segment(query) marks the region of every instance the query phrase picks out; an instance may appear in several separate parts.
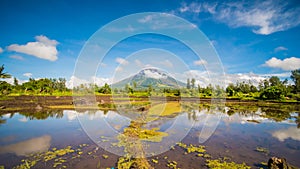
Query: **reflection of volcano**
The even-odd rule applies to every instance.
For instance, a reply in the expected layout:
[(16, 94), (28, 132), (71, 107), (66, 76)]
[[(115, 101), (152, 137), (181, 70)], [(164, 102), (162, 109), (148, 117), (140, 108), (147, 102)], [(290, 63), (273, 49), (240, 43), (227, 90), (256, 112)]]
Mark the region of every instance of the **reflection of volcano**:
[(49, 149), (51, 141), (51, 136), (47, 135), (45, 135), (43, 136), (34, 138), (20, 142), (13, 144), (12, 144), (5, 146), (0, 147), (0, 154), (5, 153), (14, 153), (17, 155), (28, 155), (34, 153), (47, 151)]

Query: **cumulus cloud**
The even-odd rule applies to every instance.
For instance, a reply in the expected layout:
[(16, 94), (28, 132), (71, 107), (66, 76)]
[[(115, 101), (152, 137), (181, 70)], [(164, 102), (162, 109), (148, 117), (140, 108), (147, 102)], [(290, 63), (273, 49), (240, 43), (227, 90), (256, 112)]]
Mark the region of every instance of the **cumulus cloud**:
[(32, 73), (24, 73), (23, 76), (28, 77), (28, 78), (32, 76)]
[(206, 61), (201, 59), (202, 60), (198, 60), (194, 61), (194, 65), (204, 65), (208, 63)]
[(300, 68), (300, 58), (292, 57), (281, 60), (282, 59), (278, 59), (274, 57), (272, 57), (272, 58), (266, 61), (264, 65), (265, 66), (275, 68), (277, 68), (288, 71), (290, 70), (294, 70)]
[[(291, 73), (289, 72), (278, 73), (272, 74), (258, 74), (250, 72), (251, 73), (245, 73), (229, 74), (225, 74), (224, 85), (226, 86), (230, 83), (234, 84), (238, 82), (248, 82), (250, 81), (254, 86), (258, 86), (259, 82), (263, 80), (272, 76), (277, 76), (280, 78), (286, 78), (290, 77)], [(182, 82), (186, 82), (187, 78), (195, 78), (196, 82), (195, 83), (197, 86), (198, 84), (202, 87), (205, 87), (212, 83), (216, 81), (212, 78), (219, 78), (214, 76), (209, 76), (213, 73), (206, 72), (208, 71), (196, 70), (191, 70), (181, 73), (175, 73), (171, 75)]]
[(156, 72), (149, 70), (144, 70), (145, 76), (150, 78), (159, 79), (164, 79), (168, 77), (166, 76), (165, 75), (158, 72)]
[(75, 76), (71, 76), (70, 81), (69, 79), (66, 83), (66, 87), (72, 89), (72, 88), (80, 86), (81, 84), (85, 85), (90, 84), (96, 84), (98, 86), (102, 86), (106, 83), (110, 85), (112, 80), (110, 78), (106, 78), (98, 77), (94, 76), (88, 79), (82, 79)]
[(118, 57), (118, 59), (117, 57), (115, 61), (120, 64), (122, 65), (126, 65), (130, 63), (126, 60), (122, 58)]
[(95, 77), (92, 77), (94, 84), (98, 85), (99, 86), (103, 86), (105, 83), (110, 84), (111, 84), (111, 80), (112, 82), (111, 78), (104, 78), (93, 76)]
[(249, 27), (253, 28), (253, 32), (257, 34), (261, 34), (266, 35), (279, 31), (283, 31), (296, 26), (300, 24), (300, 8), (296, 6), (297, 7), (290, 7), (288, 3), (277, 0), (268, 0), (263, 2), (259, 1), (248, 1), (226, 2), (219, 3), (215, 2), (198, 2), (193, 2), (189, 4), (183, 3), (177, 11), (179, 13), (193, 13), (197, 15), (202, 12), (205, 12), (211, 14), (213, 19), (219, 22), (223, 22), (232, 27)]
[(58, 43), (56, 40), (51, 40), (45, 36), (41, 35), (35, 37), (36, 41), (34, 42), (29, 42), (26, 44), (25, 45), (13, 44), (7, 47), (8, 50), (26, 54), (34, 56), (38, 58), (47, 60), (52, 61), (58, 60), (57, 59), (58, 57), (57, 56), (58, 52), (56, 48), (56, 47)]
[(289, 50), (285, 47), (281, 46), (278, 47), (273, 50), (276, 52)]
[(91, 83), (87, 80), (78, 78), (74, 76), (71, 76), (70, 80), (66, 82), (66, 87), (72, 89), (74, 87), (76, 87), (82, 84), (86, 84)]
[(28, 81), (29, 80), (21, 80), (15, 77), (11, 77), (11, 78), (2, 79), (2, 81), (6, 81), (8, 83), (12, 85), (14, 85), (14, 78), (16, 78), (17, 79), (19, 84), (22, 84)]
[(3, 50), (0, 46), (0, 55), (3, 51)]
[(22, 56), (18, 55), (10, 55), (9, 57), (13, 59), (21, 60), (25, 60), (24, 59)]

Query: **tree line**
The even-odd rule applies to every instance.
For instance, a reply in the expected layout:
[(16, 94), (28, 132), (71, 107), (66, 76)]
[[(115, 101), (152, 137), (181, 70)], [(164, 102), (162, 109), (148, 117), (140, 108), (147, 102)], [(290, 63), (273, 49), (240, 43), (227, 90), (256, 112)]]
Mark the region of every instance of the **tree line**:
[[(66, 79), (64, 78), (57, 78), (59, 79), (53, 78), (47, 78), (37, 79), (29, 78), (29, 81), (21, 84), (19, 84), (19, 81), (15, 78), (14, 77), (13, 84), (11, 84), (5, 81), (0, 81), (0, 93), (3, 95), (7, 95), (12, 93), (15, 94), (50, 94), (50, 95), (54, 93), (62, 93), (70, 91), (66, 86)], [(3, 64), (0, 68), (0, 79), (11, 78), (11, 75), (6, 72), (4, 72), (4, 66)]]
[[(147, 89), (138, 89), (135, 81), (131, 87), (128, 83), (124, 88), (116, 88), (112, 89), (111, 86), (105, 83), (103, 86), (98, 86), (94, 84), (90, 84), (86, 85), (82, 84), (77, 87), (75, 87), (71, 90), (77, 91), (83, 90), (93, 93), (109, 94), (114, 93), (114, 94), (127, 93), (132, 95), (142, 93), (147, 96), (154, 94), (160, 95), (177, 96), (191, 96), (210, 97), (214, 94), (220, 94), (225, 93), (228, 98), (249, 98), (266, 100), (276, 100), (287, 99), (300, 100), (300, 69), (291, 71), (291, 78), (294, 84), (288, 84), (288, 80), (286, 79), (282, 81), (279, 77), (273, 76), (259, 82), (258, 86), (256, 86), (249, 81), (248, 82), (242, 81), (244, 82), (231, 83), (224, 89), (218, 86), (214, 87), (210, 84), (204, 88), (199, 85), (196, 85), (196, 78), (187, 79), (186, 87), (180, 88), (181, 89), (170, 88), (156, 89), (150, 85)], [(11, 93), (28, 94), (49, 94), (70, 92), (71, 89), (66, 88), (66, 78), (47, 78), (37, 79), (29, 78), (30, 81), (20, 84), (15, 77), (13, 85), (4, 81), (0, 81), (0, 92), (3, 96)], [(0, 79), (11, 78), (10, 74), (4, 72), (4, 64), (0, 68)]]

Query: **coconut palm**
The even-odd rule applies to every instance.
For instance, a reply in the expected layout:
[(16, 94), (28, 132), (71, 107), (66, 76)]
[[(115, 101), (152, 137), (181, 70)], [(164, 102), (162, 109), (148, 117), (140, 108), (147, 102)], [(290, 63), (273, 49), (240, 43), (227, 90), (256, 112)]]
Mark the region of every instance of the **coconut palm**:
[(12, 76), (6, 72), (4, 72), (4, 66), (3, 64), (0, 68), (0, 78), (4, 79), (5, 78), (9, 78)]

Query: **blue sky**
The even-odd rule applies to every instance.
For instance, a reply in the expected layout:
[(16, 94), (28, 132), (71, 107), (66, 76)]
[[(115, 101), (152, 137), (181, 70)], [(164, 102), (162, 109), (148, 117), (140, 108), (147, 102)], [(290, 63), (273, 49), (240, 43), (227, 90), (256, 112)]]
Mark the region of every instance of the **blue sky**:
[[(284, 78), (290, 77), (290, 70), (300, 68), (300, 53), (299, 49), (300, 29), (300, 4), (297, 0), (291, 1), (282, 1), (278, 0), (261, 2), (257, 1), (163, 1), (156, 0), (150, 1), (141, 0), (111, 1), (52, 1), (48, 0), (40, 1), (30, 0), (26, 1), (18, 0), (2, 0), (0, 4), (0, 38), (0, 52), (1, 64), (5, 64), (6, 71), (22, 81), (27, 80), (29, 76), (34, 78), (51, 77), (64, 77), (69, 80), (73, 76), (76, 60), (83, 46), (97, 30), (114, 20), (127, 15), (142, 12), (162, 12), (172, 14), (183, 18), (195, 25), (203, 32), (214, 46), (224, 67), (225, 72), (230, 77), (229, 81), (253, 79), (259, 80), (263, 77), (274, 74)], [(116, 46), (114, 51), (107, 55), (103, 61), (103, 66), (97, 73), (98, 81), (111, 81), (110, 77), (118, 66), (125, 64), (121, 62), (135, 51), (150, 48), (160, 48), (167, 51), (174, 49), (175, 53), (180, 55), (190, 69), (181, 73), (185, 75), (194, 72), (194, 76), (200, 79), (202, 68), (198, 69), (194, 66), (201, 62), (204, 66), (206, 60), (198, 61), (188, 49), (173, 39), (167, 37), (155, 35), (141, 35), (125, 40)], [(163, 61), (167, 64), (168, 59)]]

